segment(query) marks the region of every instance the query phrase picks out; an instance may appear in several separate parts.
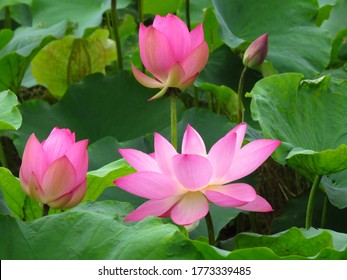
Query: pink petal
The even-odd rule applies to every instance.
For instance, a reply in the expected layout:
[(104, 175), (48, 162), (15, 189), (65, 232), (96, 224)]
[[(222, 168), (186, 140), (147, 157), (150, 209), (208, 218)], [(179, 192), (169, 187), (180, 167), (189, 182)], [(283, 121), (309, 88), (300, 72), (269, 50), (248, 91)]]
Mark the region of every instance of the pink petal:
[(24, 184), (24, 186), (29, 184), (28, 183), (33, 172), (40, 183), (42, 179), (43, 175), (47, 168), (48, 162), (44, 151), (41, 144), (38, 140), (34, 134), (31, 134), (26, 144), (23, 155), (22, 159), (22, 163), (20, 169), (20, 179)]
[(119, 149), (118, 151), (127, 162), (138, 171), (149, 171), (160, 172), (159, 166), (158, 165), (154, 158), (140, 151), (133, 149)]
[(159, 92), (149, 99), (146, 101), (150, 101), (149, 102), (159, 98), (163, 96), (164, 96), (168, 89), (168, 86), (165, 85)]
[(211, 180), (211, 184), (222, 184), (227, 183), (223, 179), (223, 177), (230, 167), (234, 159), (236, 142), (237, 134), (230, 132), (222, 138), (212, 146), (209, 152), (207, 157), (211, 164), (213, 169), (213, 174)]
[(165, 36), (160, 32), (151, 26), (144, 32), (144, 35), (140, 39), (140, 55), (143, 63), (147, 70), (162, 82), (166, 81), (169, 71), (172, 67), (177, 61), (174, 56), (172, 49), (169, 42)]
[(191, 41), (191, 37), (189, 33), (188, 27), (186, 25), (181, 19), (174, 15), (168, 14), (166, 17), (156, 16), (153, 23), (153, 27), (162, 33), (166, 37), (170, 44), (174, 53), (174, 57), (176, 61), (182, 61), (188, 54), (192, 50)]
[(64, 129), (54, 128), (48, 137), (42, 144), (44, 150), (47, 156), (49, 164), (61, 157), (72, 147), (75, 142), (75, 134), (73, 133), (68, 129)]
[(208, 60), (209, 55), (209, 51), (207, 43), (204, 40), (201, 44), (191, 51), (188, 55), (181, 63), (186, 75), (185, 78), (187, 79), (193, 76), (202, 71), (202, 70), (205, 66)]
[(255, 190), (250, 185), (242, 183), (235, 183), (237, 184), (232, 184), (210, 188), (204, 192), (207, 198), (213, 203), (219, 206), (224, 207), (232, 207), (241, 206), (250, 202), (254, 200), (257, 196)]
[(140, 71), (133, 65), (132, 66), (132, 71), (136, 80), (144, 86), (150, 88), (160, 88), (164, 87), (163, 83), (160, 82), (152, 78), (151, 78)]
[(86, 174), (88, 170), (88, 154), (87, 152), (88, 140), (82, 140), (78, 142), (77, 142), (67, 151), (66, 155), (74, 167), (76, 174), (76, 180), (75, 184), (79, 184), (85, 180), (86, 178)]
[(256, 199), (242, 206), (236, 207), (235, 208), (246, 211), (261, 212), (269, 212), (273, 211), (273, 210), (270, 204), (262, 197), (258, 195), (257, 195)]
[(188, 192), (183, 198), (183, 199), (174, 206), (171, 211), (171, 218), (176, 224), (183, 225), (188, 225), (193, 223), (197, 221), (206, 216), (209, 210), (208, 202), (204, 195), (200, 192)]
[(126, 191), (135, 195), (149, 199), (162, 199), (179, 194), (183, 191), (176, 182), (169, 177), (165, 175), (159, 173), (148, 171), (141, 171), (125, 176), (114, 181), (117, 186)]
[(180, 198), (180, 196), (173, 196), (175, 197), (170, 197), (165, 199), (159, 200), (150, 200), (144, 203), (135, 210), (128, 215), (125, 219), (125, 221), (139, 221), (149, 216), (155, 216), (159, 217), (161, 216), (171, 209), (172, 206), (176, 204), (176, 203)]
[(66, 208), (65, 206), (71, 199), (73, 195), (72, 196), (72, 192), (65, 194), (62, 196), (53, 201), (47, 203), (50, 208), (57, 209), (61, 209)]
[(64, 208), (70, 208), (74, 207), (80, 203), (83, 199), (84, 198), (87, 191), (87, 182), (86, 180), (83, 182), (73, 190), (71, 199), (64, 205)]
[(199, 73), (196, 73), (196, 74), (182, 82), (180, 86), (180, 89), (184, 89), (193, 84), (197, 77)]
[(204, 42), (204, 32), (202, 23), (201, 23), (193, 29), (190, 33), (191, 42), (192, 44), (192, 49), (194, 49), (198, 46), (203, 42)]
[(155, 133), (154, 136), (155, 158), (162, 172), (166, 174), (171, 175), (173, 176), (174, 172), (173, 171), (173, 166), (172, 159), (177, 153), (173, 146), (167, 141), (164, 137), (157, 133)]
[(168, 76), (167, 81), (166, 79), (165, 86), (168, 87), (175, 87), (179, 88), (181, 84), (181, 83), (184, 79), (185, 75), (185, 72), (180, 63), (176, 63), (170, 70)]
[(51, 164), (49, 166), (43, 178), (42, 187), (45, 199), (48, 202), (53, 201), (65, 194), (70, 192), (74, 189), (76, 180), (76, 173), (74, 167), (67, 157), (63, 156), (55, 161)]
[(241, 147), (244, 140), (244, 137), (246, 133), (247, 129), (247, 124), (245, 123), (241, 123), (234, 127), (230, 132), (231, 133), (236, 133), (237, 137), (236, 144), (236, 150), (239, 150)]
[(181, 184), (187, 189), (194, 191), (202, 188), (207, 186), (210, 180), (212, 173), (212, 167), (209, 161), (205, 157), (198, 155), (183, 154), (183, 155), (179, 154), (173, 157), (173, 166), (176, 177)]
[(29, 184), (28, 182), (29, 191), (29, 195), (35, 200), (41, 203), (47, 203), (46, 198), (45, 200), (44, 194), (37, 178), (33, 172), (32, 175), (30, 177)]
[(248, 175), (257, 169), (274, 151), (281, 143), (281, 141), (264, 139), (260, 139), (251, 142), (246, 145), (237, 153), (235, 157), (232, 165), (227, 173), (224, 178), (225, 182), (230, 182), (239, 179)]
[(188, 124), (183, 137), (182, 146), (182, 154), (195, 154), (206, 155), (206, 148), (203, 140), (197, 131), (192, 127)]

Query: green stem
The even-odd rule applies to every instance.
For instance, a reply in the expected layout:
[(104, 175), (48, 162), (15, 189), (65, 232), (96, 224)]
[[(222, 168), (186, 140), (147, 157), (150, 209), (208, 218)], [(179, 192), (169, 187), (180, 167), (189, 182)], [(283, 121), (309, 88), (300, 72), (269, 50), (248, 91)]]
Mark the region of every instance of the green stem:
[(47, 216), (49, 212), (50, 207), (46, 204), (43, 204), (42, 217)]
[(242, 98), (243, 96), (243, 89), (245, 76), (247, 69), (247, 67), (244, 67), (241, 74), (239, 81), (238, 88), (238, 123), (242, 123), (244, 119), (244, 110)]
[(190, 0), (186, 0), (186, 10), (185, 8), (186, 16), (186, 23), (189, 30), (191, 30), (190, 21)]
[(207, 95), (208, 109), (212, 112), (213, 111), (212, 108), (213, 108), (212, 103), (212, 96), (211, 92), (208, 92)]
[(215, 245), (216, 242), (214, 232), (214, 228), (212, 218), (210, 214), (210, 212), (209, 211), (205, 217), (206, 224), (207, 226), (208, 234), (209, 244), (211, 245)]
[(175, 89), (168, 90), (172, 91), (170, 93), (170, 102), (171, 120), (171, 143), (176, 150), (177, 150), (177, 108), (176, 104), (177, 98), (177, 93), (175, 90)]
[(123, 70), (123, 60), (122, 55), (120, 38), (118, 28), (118, 20), (117, 7), (116, 9), (117, 4), (117, 0), (112, 0), (111, 3), (111, 16), (113, 27), (114, 39), (115, 37), (117, 52), (117, 56), (118, 66), (120, 70)]
[(328, 204), (329, 202), (327, 196), (325, 196), (324, 201), (322, 213), (321, 222), (321, 228), (325, 228), (326, 227), (327, 211)]
[(143, 7), (142, 3), (143, 5), (142, 1), (144, 0), (138, 0), (138, 18), (139, 24), (142, 23), (143, 23)]
[(115, 41), (113, 30), (110, 16), (110, 12), (107, 12), (106, 15), (106, 20), (107, 28), (110, 34), (110, 38)]
[(5, 153), (4, 152), (3, 145), (1, 139), (0, 140), (0, 162), (3, 167), (7, 168), (8, 166), (8, 164)]
[(314, 199), (315, 193), (320, 183), (322, 176), (323, 175), (316, 175), (310, 193), (307, 207), (306, 218), (306, 229), (309, 229), (312, 225), (313, 214), (314, 204)]
[[(138, 15), (139, 27), (140, 25), (140, 24), (144, 22), (143, 11), (143, 0), (138, 0)], [(143, 73), (145, 72), (145, 68), (141, 60), (141, 68)]]
[(10, 8), (11, 7), (7, 6), (5, 8), (5, 15), (4, 24), (4, 28), (11, 29), (11, 21)]
[(195, 107), (198, 107), (199, 103), (199, 95), (198, 88), (194, 86), (194, 99), (193, 103)]

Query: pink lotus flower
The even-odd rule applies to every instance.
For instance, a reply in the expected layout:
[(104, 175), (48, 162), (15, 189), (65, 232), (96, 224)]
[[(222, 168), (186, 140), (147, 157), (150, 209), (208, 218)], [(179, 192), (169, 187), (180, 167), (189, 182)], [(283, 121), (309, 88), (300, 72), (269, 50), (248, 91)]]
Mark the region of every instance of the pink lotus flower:
[(126, 217), (126, 221), (139, 221), (148, 216), (170, 217), (178, 225), (190, 225), (207, 215), (210, 202), (222, 207), (232, 207), (248, 211), (267, 212), (272, 210), (270, 204), (263, 198), (256, 193), (252, 186), (245, 183), (230, 183), (251, 173), (261, 165), (281, 143), (280, 141), (263, 139), (253, 141), (241, 148), (247, 126), (243, 123), (237, 126), (212, 146), (208, 154), (201, 136), (192, 127), (188, 125), (183, 138), (182, 147), (182, 154), (177, 153), (173, 147), (164, 137), (156, 133), (154, 139), (155, 151), (152, 156), (133, 149), (119, 149), (121, 154), (138, 172), (116, 179), (115, 184), (121, 188), (133, 194), (150, 199)]
[(199, 24), (195, 29), (190, 32), (184, 22), (174, 15), (170, 14), (164, 17), (157, 15), (154, 20), (153, 25), (147, 28), (142, 24), (140, 25), (139, 36), (140, 53), (141, 59), (145, 67), (155, 78), (151, 78), (140, 71), (132, 65), (133, 74), (138, 81), (143, 85), (150, 88), (160, 88), (163, 89), (149, 100), (152, 100), (163, 96), (170, 87), (184, 89), (193, 83), (202, 69), (203, 69), (207, 62), (209, 54), (209, 50), (206, 41), (205, 43), (202, 24)]
[(258, 38), (249, 46), (244, 54), (243, 59), (243, 64), (248, 67), (250, 68), (254, 68), (261, 65), (264, 61), (267, 55), (268, 51), (268, 33), (264, 34)]
[(34, 134), (30, 136), (26, 144), (22, 160), (22, 164), (20, 170), (20, 182), (24, 192), (35, 200), (52, 208), (70, 208), (76, 206), (84, 198), (86, 191), (86, 174), (88, 167), (88, 155), (86, 149), (89, 140), (83, 140), (75, 143), (75, 134), (68, 129), (64, 129), (54, 128), (46, 140), (40, 143)]

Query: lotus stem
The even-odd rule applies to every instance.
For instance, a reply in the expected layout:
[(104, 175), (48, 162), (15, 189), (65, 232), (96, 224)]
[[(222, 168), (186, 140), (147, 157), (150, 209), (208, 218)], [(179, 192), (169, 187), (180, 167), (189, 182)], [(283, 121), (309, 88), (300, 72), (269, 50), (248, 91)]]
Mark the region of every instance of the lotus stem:
[(313, 214), (314, 204), (314, 197), (317, 189), (320, 183), (322, 176), (323, 175), (316, 175), (310, 193), (308, 201), (306, 216), (306, 229), (309, 229), (312, 225)]
[(3, 9), (5, 9), (5, 15), (4, 24), (4, 28), (11, 29), (12, 25), (11, 27), (11, 21), (10, 8), (11, 7), (7, 6)]
[(186, 23), (189, 30), (189, 31), (191, 30), (190, 19), (190, 0), (186, 0), (186, 10), (185, 8), (186, 16)]
[(171, 143), (176, 150), (177, 150), (177, 103), (178, 88), (177, 90), (174, 88), (169, 88), (170, 101), (170, 105), (171, 123)]
[(247, 67), (244, 67), (241, 73), (238, 86), (238, 123), (242, 123), (244, 119), (244, 108), (242, 99), (243, 95), (243, 89), (245, 76), (247, 69)]
[(46, 204), (43, 204), (42, 217), (47, 216), (49, 212), (50, 207)]
[(211, 245), (215, 245), (216, 241), (215, 239), (214, 228), (212, 218), (210, 214), (210, 212), (209, 211), (205, 217), (206, 224), (207, 226), (208, 234), (209, 244)]
[(120, 70), (123, 70), (123, 60), (122, 55), (120, 38), (118, 28), (118, 15), (116, 5), (117, 7), (117, 0), (112, 0), (111, 3), (111, 17), (113, 28), (114, 36), (116, 44), (117, 52), (117, 56), (118, 66)]
[(2, 166), (6, 168), (8, 167), (8, 163), (6, 157), (3, 147), (3, 145), (1, 139), (0, 140), (0, 162)]
[(324, 201), (322, 213), (321, 222), (321, 228), (325, 228), (326, 227), (327, 211), (328, 204), (329, 200), (328, 202), (328, 198), (329, 197), (325, 196)]

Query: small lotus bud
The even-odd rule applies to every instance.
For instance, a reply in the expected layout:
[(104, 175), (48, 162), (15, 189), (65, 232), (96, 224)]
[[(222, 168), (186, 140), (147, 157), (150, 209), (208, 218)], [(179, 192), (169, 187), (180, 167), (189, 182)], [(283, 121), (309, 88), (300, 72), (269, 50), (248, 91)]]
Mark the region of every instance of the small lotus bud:
[(249, 46), (244, 54), (243, 59), (243, 63), (246, 67), (253, 68), (254, 68), (261, 65), (265, 59), (267, 55), (268, 49), (268, 33), (264, 34), (258, 38)]

